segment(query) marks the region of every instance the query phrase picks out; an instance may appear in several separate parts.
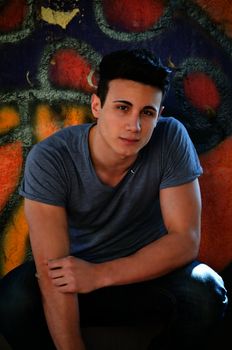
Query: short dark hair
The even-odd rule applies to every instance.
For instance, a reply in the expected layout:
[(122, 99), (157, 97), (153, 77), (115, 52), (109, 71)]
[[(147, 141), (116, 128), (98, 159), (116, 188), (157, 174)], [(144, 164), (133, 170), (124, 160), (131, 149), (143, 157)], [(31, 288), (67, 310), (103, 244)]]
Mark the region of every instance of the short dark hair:
[(104, 104), (108, 90), (110, 81), (116, 79), (122, 79), (131, 80), (159, 88), (162, 92), (164, 98), (169, 88), (170, 82), (170, 76), (171, 70), (162, 64), (161, 59), (152, 54), (151, 52), (145, 49), (133, 49), (131, 50), (121, 50), (112, 52), (104, 56), (101, 61), (99, 66), (97, 94), (101, 101), (102, 106)]

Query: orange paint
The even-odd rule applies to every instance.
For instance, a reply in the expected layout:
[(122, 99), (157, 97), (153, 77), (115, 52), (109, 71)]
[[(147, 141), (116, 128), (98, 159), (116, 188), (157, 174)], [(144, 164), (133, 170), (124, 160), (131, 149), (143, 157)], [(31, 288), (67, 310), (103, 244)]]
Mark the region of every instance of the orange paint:
[(214, 268), (219, 271), (226, 267), (232, 260), (232, 241), (231, 237), (232, 217), (231, 212), (232, 214), (232, 166), (231, 168), (232, 160), (232, 139), (231, 136), (212, 150), (200, 156), (200, 160), (203, 167), (204, 173), (200, 178), (200, 183), (202, 195), (203, 208), (202, 215), (202, 238), (199, 257)]
[(23, 159), (22, 150), (22, 143), (18, 141), (13, 143), (2, 146), (0, 146), (0, 185), (1, 183), (0, 190), (0, 213), (4, 207), (9, 199), (10, 196), (13, 192), (18, 184), (19, 178), (21, 172)]
[(55, 132), (59, 130), (62, 125), (59, 125), (59, 118), (56, 119), (56, 116), (49, 105), (39, 105), (36, 110), (35, 117), (35, 121), (36, 125), (34, 131), (37, 141), (40, 141), (46, 138), (51, 135)]
[(232, 37), (232, 4), (231, 0), (195, 0), (195, 1), (209, 16), (215, 23), (219, 25), (224, 32), (230, 37)]
[(54, 133), (64, 127), (81, 124), (85, 122), (90, 119), (90, 111), (88, 106), (84, 106), (62, 105), (61, 107), (60, 114), (55, 113), (49, 105), (39, 105), (36, 110), (35, 117), (35, 122), (34, 133), (38, 142), (41, 141)]
[(19, 115), (13, 107), (7, 106), (3, 106), (5, 107), (0, 108), (0, 134), (6, 133), (8, 132), (13, 128), (19, 125), (20, 121)]
[(88, 107), (83, 107), (85, 106), (80, 107), (70, 106), (63, 106), (62, 111), (62, 113), (64, 116), (65, 117), (64, 124), (65, 127), (68, 126), (81, 124), (86, 122), (87, 116), (89, 112), (89, 111)]
[(13, 215), (10, 219), (3, 235), (2, 245), (1, 250), (4, 253), (0, 255), (3, 257), (0, 265), (1, 267), (1, 274), (4, 275), (15, 267), (22, 263), (24, 261), (25, 257), (26, 248), (28, 243), (28, 225), (24, 213), (23, 204), (21, 204)]

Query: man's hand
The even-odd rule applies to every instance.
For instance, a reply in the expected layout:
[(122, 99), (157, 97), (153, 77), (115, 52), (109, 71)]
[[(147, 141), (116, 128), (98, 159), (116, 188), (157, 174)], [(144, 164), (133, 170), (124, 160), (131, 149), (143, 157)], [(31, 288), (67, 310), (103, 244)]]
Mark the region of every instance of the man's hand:
[(63, 293), (87, 293), (92, 291), (98, 288), (97, 271), (97, 265), (92, 263), (87, 262), (78, 258), (71, 256), (63, 258), (50, 260), (48, 262), (49, 275), (52, 279), (52, 283), (57, 287), (57, 290)]

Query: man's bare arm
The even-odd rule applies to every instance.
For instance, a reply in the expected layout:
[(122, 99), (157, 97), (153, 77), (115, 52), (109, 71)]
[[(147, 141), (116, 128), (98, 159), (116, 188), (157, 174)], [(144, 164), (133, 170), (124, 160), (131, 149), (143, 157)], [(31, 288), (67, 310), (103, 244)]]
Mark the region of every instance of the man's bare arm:
[(175, 187), (164, 189), (160, 191), (160, 200), (163, 219), (168, 232), (165, 236), (151, 243), (129, 256), (98, 264), (91, 264), (75, 258), (71, 257), (56, 260), (49, 263), (50, 269), (60, 266), (63, 270), (62, 275), (71, 282), (66, 286), (62, 286), (62, 280), (56, 279), (60, 275), (59, 271), (51, 270), (50, 275), (53, 282), (59, 291), (66, 293), (74, 290), (85, 293), (101, 287), (131, 283), (137, 282), (159, 277), (191, 261), (197, 257), (199, 248), (200, 240), (201, 200), (199, 185), (197, 180), (190, 183)]
[[(107, 283), (116, 284), (136, 282), (162, 276), (172, 271), (177, 268), (182, 266), (196, 258), (198, 254), (200, 239), (201, 196), (197, 179), (196, 181), (183, 185), (164, 189), (160, 191), (160, 197), (161, 209), (164, 221), (168, 234), (146, 246), (131, 256), (117, 260), (105, 265), (106, 271), (106, 276), (115, 276)], [(108, 272), (111, 268), (111, 273)]]
[(80, 334), (78, 300), (77, 295), (73, 293), (65, 294), (59, 293), (51, 282), (51, 280), (48, 276), (48, 261), (52, 259), (66, 257), (69, 253), (69, 241), (68, 234), (66, 213), (64, 208), (45, 204), (25, 199), (25, 212), (29, 227), (29, 232), (33, 255), (35, 260), (37, 272), (39, 279), (39, 283), (42, 295), (43, 305), (46, 318), (49, 329), (54, 342), (57, 349), (62, 350), (83, 350), (84, 346)]

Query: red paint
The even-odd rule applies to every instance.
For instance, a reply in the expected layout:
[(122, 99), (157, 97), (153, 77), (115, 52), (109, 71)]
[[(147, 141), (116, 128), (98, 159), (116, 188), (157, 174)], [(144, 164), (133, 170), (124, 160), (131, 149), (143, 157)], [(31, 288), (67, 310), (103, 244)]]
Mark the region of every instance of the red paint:
[(207, 111), (209, 108), (215, 110), (219, 107), (220, 103), (220, 96), (214, 81), (209, 76), (204, 73), (196, 72), (188, 74), (184, 81), (184, 88), (185, 94), (194, 107), (195, 107), (202, 111)]
[(232, 34), (232, 30), (231, 26), (232, 20), (232, 4), (230, 0), (196, 0), (196, 2), (209, 16), (217, 25), (220, 25), (220, 30), (225, 30), (226, 34), (230, 36), (231, 38)]
[[(50, 66), (50, 70), (49, 74), (52, 82), (61, 87), (73, 88), (83, 90), (87, 92), (93, 92), (94, 88), (88, 84), (87, 78), (91, 71), (91, 67), (89, 63), (74, 50), (72, 49), (63, 49), (56, 52), (52, 59)], [(93, 76), (92, 82), (95, 86), (96, 82)]]
[(160, 0), (122, 0), (104, 0), (102, 2), (105, 16), (109, 24), (123, 29), (124, 31), (141, 32), (147, 30), (154, 25), (160, 18), (163, 14), (164, 10), (164, 1)]
[(231, 136), (212, 150), (204, 154), (200, 155), (200, 159), (204, 174), (199, 178), (200, 182), (202, 197), (202, 237), (199, 258), (214, 268), (218, 271), (223, 270), (232, 260), (232, 241), (231, 237), (232, 217), (231, 212), (232, 214), (232, 166), (231, 168), (232, 160), (232, 139)]
[(23, 159), (22, 150), (22, 142), (16, 142), (14, 143), (5, 145), (0, 147), (0, 212), (4, 208), (10, 196), (13, 192), (18, 184), (19, 178), (21, 172)]
[(16, 29), (21, 26), (26, 16), (27, 12), (27, 5), (26, 0), (5, 0), (1, 6), (0, 7), (0, 31), (4, 33), (9, 32)]

